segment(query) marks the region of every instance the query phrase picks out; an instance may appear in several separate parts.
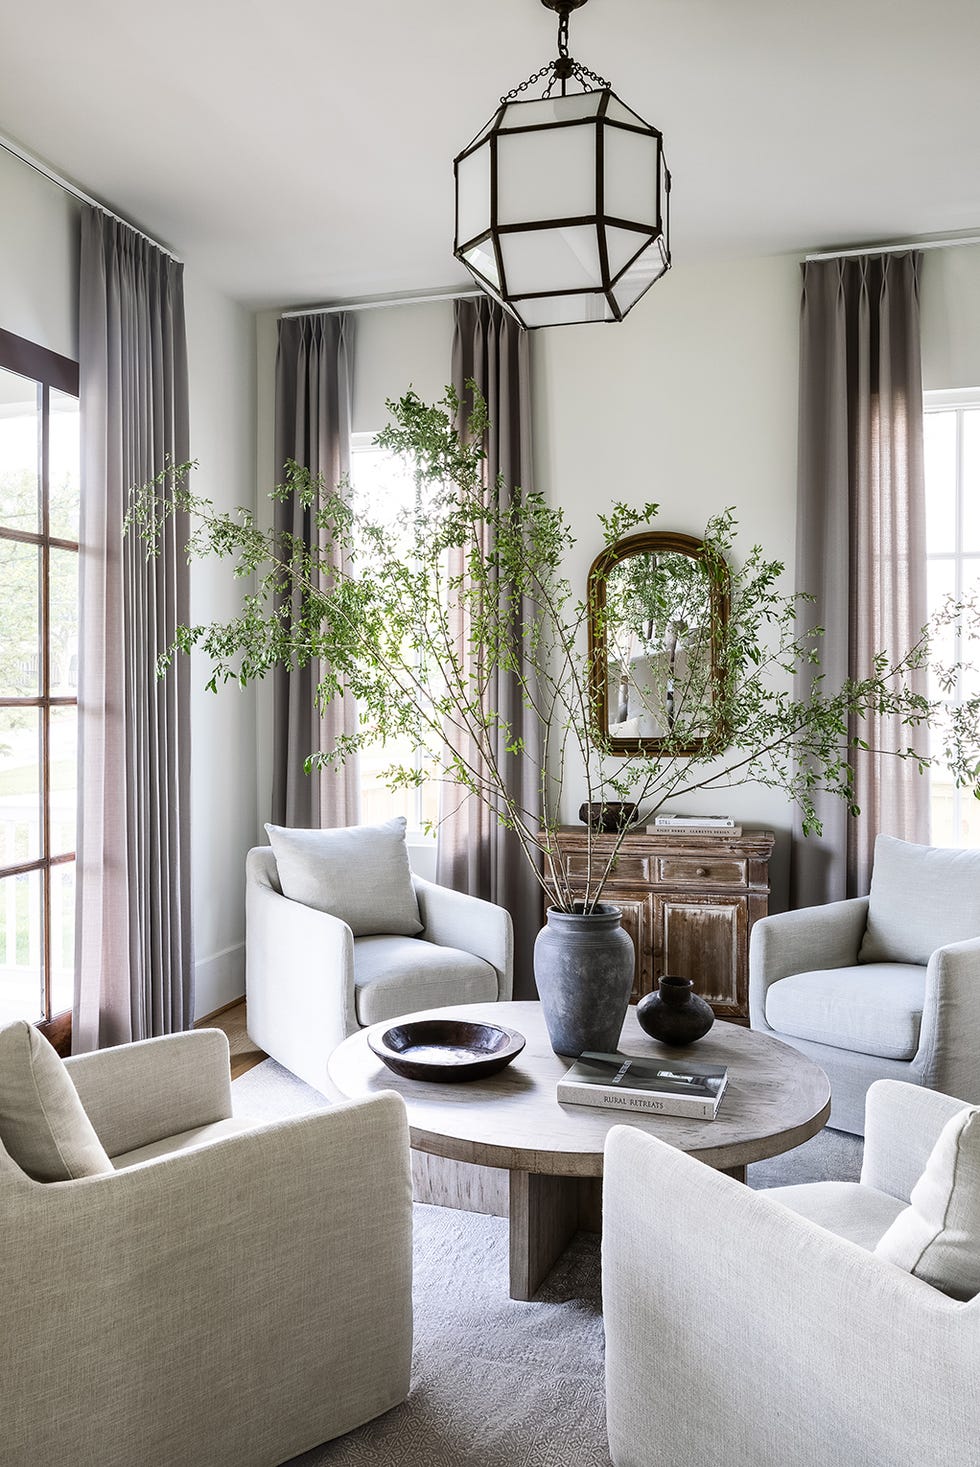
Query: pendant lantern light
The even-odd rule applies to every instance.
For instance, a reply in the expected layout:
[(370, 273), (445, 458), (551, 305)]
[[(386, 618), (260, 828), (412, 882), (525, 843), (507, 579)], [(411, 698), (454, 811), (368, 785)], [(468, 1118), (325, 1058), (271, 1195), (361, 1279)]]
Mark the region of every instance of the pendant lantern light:
[[(662, 134), (621, 101), (606, 82), (568, 54), (569, 14), (587, 0), (540, 0), (558, 15), (558, 57), (500, 99), (498, 111), (454, 161), (456, 184), (456, 232), (454, 253), (484, 290), (528, 328), (597, 321), (620, 321), (670, 265), (669, 232), (670, 175), (665, 163)], [(541, 81), (544, 94), (533, 99), (526, 94)]]

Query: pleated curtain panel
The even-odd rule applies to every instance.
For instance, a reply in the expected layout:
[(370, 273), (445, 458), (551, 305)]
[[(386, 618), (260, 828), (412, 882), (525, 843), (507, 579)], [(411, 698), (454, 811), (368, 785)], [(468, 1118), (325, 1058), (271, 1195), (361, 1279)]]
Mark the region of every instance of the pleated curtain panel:
[[(276, 364), (275, 439), (276, 473), (281, 476), (289, 458), (322, 479), (326, 491), (334, 491), (350, 467), (350, 437), (353, 355), (353, 322), (347, 313), (299, 316), (280, 320)], [(359, 817), (359, 775), (356, 755), (340, 767), (304, 772), (305, 760), (313, 753), (332, 750), (339, 734), (357, 731), (357, 708), (353, 697), (338, 698), (319, 711), (314, 693), (322, 675), (318, 662), (299, 667), (273, 669), (274, 727), (272, 821), (277, 824), (308, 829), (356, 824)], [(275, 502), (275, 526), (312, 547), (316, 535), (323, 549), (326, 538), (317, 529), (312, 512), (291, 498)], [(298, 594), (291, 611), (299, 612)]]
[(189, 576), (184, 550), (186, 526), (171, 518), (155, 559), (135, 534), (122, 535), (130, 489), (189, 457), (188, 384), (181, 266), (122, 223), (86, 206), (81, 219), (79, 346), (82, 455), (80, 551), (79, 814), (77, 854), (76, 979), (72, 1049), (80, 1052), (186, 1029), (193, 1020), (193, 956), (191, 935), (189, 660), (181, 657), (163, 680), (157, 677), (156, 662), (189, 612)]
[[(804, 608), (805, 625), (825, 627), (819, 654), (828, 689), (871, 673), (873, 653), (882, 649), (897, 658), (914, 642), (927, 619), (922, 395), (919, 311), (920, 251), (808, 262), (803, 266), (797, 552), (797, 588), (815, 595), (816, 605)], [(843, 801), (827, 795), (817, 803), (824, 835), (804, 839), (797, 821), (791, 863), (791, 903), (800, 907), (867, 893), (870, 881), (874, 839), (879, 832), (922, 843), (929, 840), (929, 788), (912, 761), (851, 750), (860, 817), (850, 817)], [(883, 715), (848, 729), (876, 749), (905, 747), (910, 737), (898, 720)], [(806, 697), (814, 672), (808, 668), (798, 677), (795, 696)]]
[[(490, 424), (485, 445), (487, 494), (497, 494), (498, 475), (503, 475), (504, 493), (532, 489), (530, 373), (529, 335), (506, 313), (486, 296), (455, 301), (451, 381), (465, 408), (471, 400), (465, 382), (474, 380), (487, 401)], [(443, 786), (437, 846), (437, 882), (499, 904), (510, 910), (515, 926), (515, 997), (535, 997), (532, 962), (534, 940), (542, 921), (540, 888), (527, 865), (515, 833), (500, 825), (485, 805), (455, 786)], [(486, 692), (487, 706), (498, 711), (527, 748), (526, 758), (507, 754), (504, 734), (498, 735), (497, 762), (508, 773), (508, 792), (535, 824), (540, 805), (538, 778), (540, 736), (537, 721), (527, 713), (518, 676), (500, 674)], [(455, 625), (458, 644), (465, 657), (469, 655), (462, 610)], [(474, 748), (467, 755), (478, 762)]]

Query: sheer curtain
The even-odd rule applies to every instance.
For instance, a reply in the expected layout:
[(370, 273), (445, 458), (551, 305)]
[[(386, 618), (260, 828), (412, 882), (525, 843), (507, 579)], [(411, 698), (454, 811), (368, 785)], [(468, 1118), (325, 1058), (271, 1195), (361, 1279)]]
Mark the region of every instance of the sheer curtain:
[[(459, 299), (455, 304), (452, 368), (453, 385), (465, 407), (470, 399), (464, 383), (474, 380), (487, 401), (490, 424), (486, 445), (487, 493), (497, 493), (497, 474), (502, 474), (506, 494), (516, 487), (532, 489), (529, 335), (507, 313), (486, 297)], [(437, 881), (507, 907), (515, 924), (515, 997), (534, 997), (532, 957), (534, 940), (543, 920), (540, 889), (513, 832), (502, 827), (482, 803), (451, 786), (443, 792), (437, 848)], [(538, 724), (526, 714), (518, 676), (499, 674), (494, 686), (487, 690), (487, 701), (525, 742), (528, 758), (507, 754), (503, 736), (498, 737), (497, 762), (507, 773), (510, 794), (525, 810), (536, 813), (541, 805), (536, 773), (541, 755)], [(460, 613), (457, 629), (460, 645), (465, 649), (465, 627)]]
[(76, 988), (73, 1018), (73, 1051), (79, 1052), (185, 1029), (194, 1019), (190, 883), (190, 806), (189, 659), (180, 657), (164, 679), (157, 678), (156, 661), (190, 611), (185, 524), (169, 520), (156, 559), (134, 535), (122, 535), (130, 488), (162, 472), (167, 459), (182, 463), (189, 458), (188, 389), (181, 266), (125, 225), (94, 208), (82, 209), (79, 336), (82, 463), (80, 550), (79, 765), (80, 786), (77, 856)]
[[(275, 447), (277, 475), (281, 475), (287, 458), (323, 477), (325, 488), (333, 490), (350, 467), (350, 423), (353, 364), (353, 322), (347, 313), (307, 315), (280, 320), (276, 367)], [(356, 704), (350, 696), (335, 699), (321, 714), (313, 696), (320, 678), (317, 663), (298, 668), (273, 670), (274, 728), (272, 819), (276, 824), (312, 828), (355, 824), (359, 816), (359, 782), (356, 756), (336, 770), (329, 767), (306, 774), (303, 765), (309, 754), (332, 749), (339, 734), (357, 730)], [(316, 529), (310, 509), (288, 500), (275, 503), (275, 528), (294, 535), (309, 546)]]
[[(828, 686), (868, 674), (876, 650), (902, 655), (927, 620), (921, 364), (919, 325), (919, 251), (810, 262), (803, 266), (797, 562), (797, 587), (816, 596), (816, 605), (806, 609), (807, 624), (825, 626), (820, 655)], [(795, 828), (791, 872), (791, 905), (805, 906), (868, 892), (875, 835), (881, 832), (924, 843), (929, 837), (928, 783), (911, 763), (879, 754), (854, 752), (858, 817), (850, 817), (842, 801), (825, 795), (818, 804), (824, 835), (806, 838)], [(911, 739), (897, 721), (886, 716), (866, 720), (848, 730), (874, 747), (904, 747)], [(803, 698), (810, 688), (811, 670), (799, 677), (795, 694)]]

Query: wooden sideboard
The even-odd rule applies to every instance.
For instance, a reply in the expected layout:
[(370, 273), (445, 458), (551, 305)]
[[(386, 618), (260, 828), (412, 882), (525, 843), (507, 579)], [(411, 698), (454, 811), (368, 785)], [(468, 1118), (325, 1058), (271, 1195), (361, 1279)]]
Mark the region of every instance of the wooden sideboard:
[[(738, 837), (630, 832), (625, 836), (603, 898), (622, 908), (623, 925), (634, 941), (637, 962), (632, 1001), (653, 990), (664, 973), (689, 977), (720, 1018), (748, 1023), (748, 941), (751, 924), (768, 913), (769, 861), (775, 839), (771, 831), (747, 828)], [(563, 865), (573, 881), (585, 872), (589, 834), (583, 827), (562, 827), (555, 838)], [(615, 836), (592, 834), (593, 852), (611, 851)]]

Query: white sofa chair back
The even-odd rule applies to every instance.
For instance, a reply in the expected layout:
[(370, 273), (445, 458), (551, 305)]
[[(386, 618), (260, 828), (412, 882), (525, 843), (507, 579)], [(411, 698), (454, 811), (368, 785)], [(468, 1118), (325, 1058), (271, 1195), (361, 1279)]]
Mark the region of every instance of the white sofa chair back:
[(971, 1103), (980, 1101), (980, 852), (927, 847), (878, 836), (870, 896), (772, 916), (754, 923), (750, 941), (749, 998), (751, 1027), (773, 1034), (808, 1055), (828, 1073), (832, 1089), (831, 1127), (861, 1135), (867, 1089), (878, 1078), (890, 1078), (941, 1091)]
[(962, 1303), (871, 1252), (908, 1202), (911, 1189), (945, 1123), (963, 1109), (958, 1099), (883, 1081), (869, 1092), (865, 1164), (860, 1184), (828, 1182), (756, 1192), (635, 1129), (615, 1127), (607, 1141), (603, 1203), (603, 1286), (608, 1434), (614, 1467), (697, 1467), (709, 1461), (731, 1467), (885, 1467), (959, 1467), (980, 1462), (980, 1297)]
[(408, 1392), (412, 1341), (411, 1185), (407, 1123), (402, 1100), (392, 1093), (260, 1127), (235, 1120), (232, 1112), (227, 1039), (218, 1031), (202, 1030), (79, 1056), (66, 1067), (114, 1170), (63, 1181), (33, 1181), (0, 1143), (0, 1315), (0, 1467), (173, 1467), (177, 1463), (207, 1463), (209, 1467), (271, 1467), (348, 1431), (400, 1402)]

